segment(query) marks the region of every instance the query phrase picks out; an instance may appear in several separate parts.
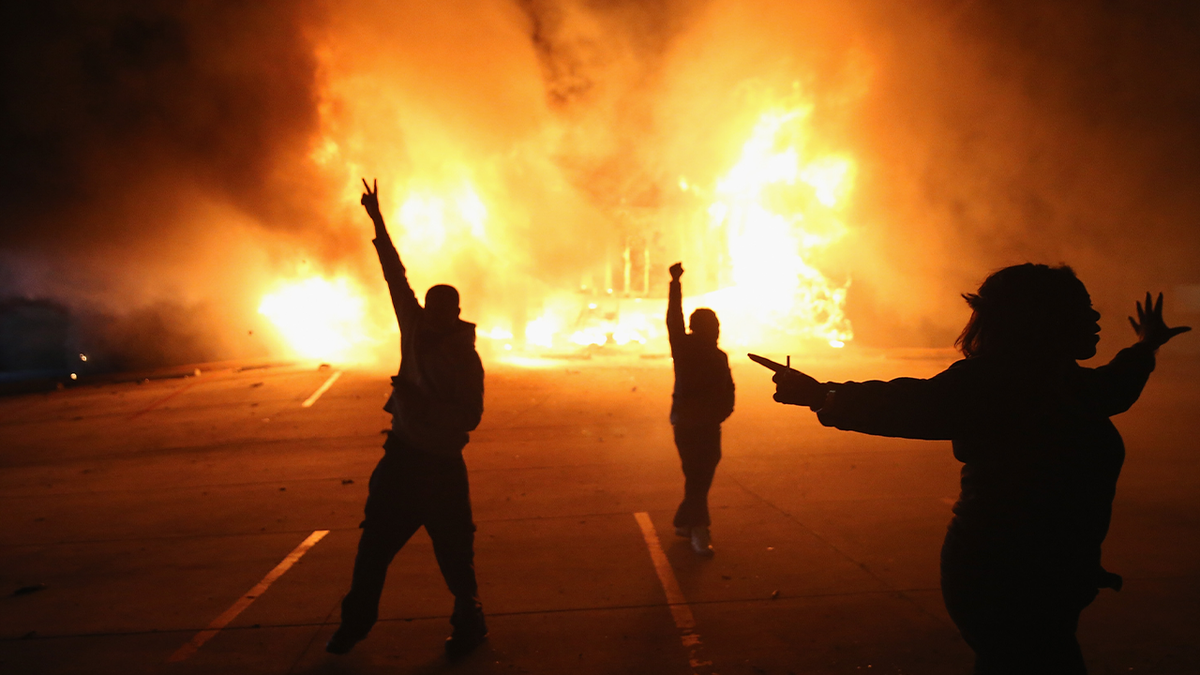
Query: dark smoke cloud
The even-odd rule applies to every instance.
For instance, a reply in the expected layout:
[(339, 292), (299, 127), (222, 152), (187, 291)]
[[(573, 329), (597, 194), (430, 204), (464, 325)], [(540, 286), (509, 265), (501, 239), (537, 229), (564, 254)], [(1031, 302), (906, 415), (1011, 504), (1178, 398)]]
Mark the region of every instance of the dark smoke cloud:
[[(5, 10), (3, 56), (4, 62), (3, 153), (1, 198), (7, 214), (3, 245), (46, 241), (38, 233), (53, 222), (59, 246), (138, 234), (136, 219), (109, 218), (104, 203), (120, 211), (139, 211), (138, 199), (169, 198), (183, 182), (227, 196), (234, 204), (268, 223), (296, 217), (294, 186), (279, 179), (279, 165), (297, 159), (316, 123), (313, 48), (303, 35), (303, 23), (310, 18), (303, 3), (141, 2), (13, 3)], [(89, 222), (88, 212), (105, 222)]]
[[(707, 3), (700, 0), (614, 0), (576, 3), (557, 0), (516, 0), (530, 23), (530, 39), (543, 71), (548, 99), (553, 107), (562, 109), (589, 104), (604, 86), (613, 86), (613, 67), (622, 47), (629, 49), (637, 60), (636, 86), (643, 88), (653, 86), (673, 39), (688, 27), (692, 16)], [(580, 20), (582, 16), (595, 21), (590, 30)]]
[(570, 123), (571, 131), (558, 159), (575, 184), (599, 206), (608, 209), (629, 204), (658, 206), (660, 182), (666, 180), (656, 150), (662, 145), (662, 134), (654, 118), (655, 99), (664, 86), (664, 69), (675, 40), (695, 23), (696, 17), (708, 3), (702, 0), (615, 0), (584, 2), (553, 0), (517, 0), (529, 22), (529, 38), (544, 79), (546, 99), (551, 110)]
[[(82, 314), (115, 313), (111, 320), (87, 320), (100, 333), (95, 340), (114, 342), (103, 327), (121, 325), (125, 338), (141, 325), (149, 352), (181, 345), (178, 357), (161, 356), (168, 361), (212, 354), (194, 346), (217, 330), (194, 318), (211, 297), (199, 291), (223, 272), (195, 265), (201, 230), (216, 240), (235, 218), (269, 229), (319, 232), (321, 185), (306, 161), (309, 140), (317, 125), (314, 48), (304, 32), (315, 16), (310, 2), (117, 2), (6, 3), (0, 23), (3, 101), (0, 107), (0, 252), (6, 272), (0, 275), (0, 295), (56, 297)], [(231, 256), (229, 275), (237, 278), (237, 256)], [(152, 273), (174, 267), (165, 279)], [(137, 319), (146, 312), (160, 318)]]
[[(866, 204), (861, 216), (874, 230), (864, 243), (864, 259), (890, 273), (875, 277), (865, 270), (856, 296), (860, 311), (881, 320), (864, 323), (864, 337), (880, 341), (884, 332), (920, 341), (922, 332), (935, 343), (945, 343), (966, 315), (954, 292), (973, 289), (990, 270), (1027, 260), (1072, 264), (1088, 285), (1111, 330), (1125, 338), (1124, 318), (1142, 290), (1167, 290), (1200, 281), (1200, 194), (1193, 188), (1200, 177), (1200, 71), (1200, 8), (1193, 3), (933, 2), (914, 9), (891, 6), (864, 13), (879, 61), (877, 87), (866, 106), (861, 154), (871, 162), (874, 207)], [(923, 306), (904, 297), (915, 292), (950, 299)]]

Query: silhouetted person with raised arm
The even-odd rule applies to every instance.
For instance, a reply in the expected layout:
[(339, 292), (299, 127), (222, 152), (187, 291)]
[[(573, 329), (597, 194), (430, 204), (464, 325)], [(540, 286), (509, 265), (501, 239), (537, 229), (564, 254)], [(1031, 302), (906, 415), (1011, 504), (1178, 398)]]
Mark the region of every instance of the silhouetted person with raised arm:
[(1069, 267), (1026, 264), (1001, 269), (987, 278), (976, 293), (964, 295), (973, 312), (957, 343), (965, 357), (929, 380), (903, 378), (890, 381), (823, 383), (791, 369), (776, 373), (777, 401), (811, 407), (825, 426), (883, 436), (952, 441), (955, 457), (963, 462), (960, 497), (954, 507), (941, 555), (942, 592), (949, 614), (976, 655), (976, 674), (1086, 674), (1076, 634), (1079, 615), (1102, 588), (1120, 589), (1121, 579), (1101, 567), (1101, 545), (1108, 530), (1116, 484), (1124, 458), (1123, 440), (1109, 418), (1126, 410), (1137, 400), (1155, 364), (1155, 350), (1188, 327), (1167, 328), (1162, 317), (1162, 296), (1138, 304), (1138, 320), (1130, 319), (1139, 340), (1102, 367), (1087, 368), (1075, 363), (1095, 356), (1100, 330), (1087, 290)]
[(393, 415), (393, 423), (384, 446), (385, 453), (371, 476), (351, 588), (342, 603), (341, 625), (326, 645), (329, 653), (344, 654), (368, 634), (375, 622), (387, 569), (394, 556), (422, 525), (432, 541), (439, 568), (455, 600), (451, 622), (454, 630), (444, 646), (451, 659), (471, 651), (488, 636), (479, 598), (473, 562), (474, 523), (472, 518), (467, 470), (461, 453), (482, 416), (484, 371), (475, 347), (475, 325), (460, 319), (459, 294), (451, 285), (435, 285), (427, 291), (423, 308), (417, 300), (380, 213), (377, 192), (366, 186), (361, 202), (374, 223), (376, 247), (401, 331), (401, 362), (386, 409)]
[(726, 354), (718, 348), (719, 322), (715, 313), (707, 308), (696, 309), (690, 316), (690, 333), (685, 330), (682, 308), (682, 292), (680, 278), (684, 271), (680, 262), (669, 267), (671, 277), (666, 318), (675, 376), (672, 407), (670, 417), (685, 479), (685, 495), (674, 517), (675, 534), (690, 539), (693, 550), (700, 555), (712, 556), (708, 495), (721, 455), (721, 424), (732, 413), (734, 406), (734, 386)]

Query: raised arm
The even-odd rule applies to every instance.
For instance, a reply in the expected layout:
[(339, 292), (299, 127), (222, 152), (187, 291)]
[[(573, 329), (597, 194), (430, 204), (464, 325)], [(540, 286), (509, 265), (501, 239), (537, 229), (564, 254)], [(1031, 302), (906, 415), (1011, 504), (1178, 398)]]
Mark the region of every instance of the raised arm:
[(673, 355), (677, 346), (685, 335), (686, 331), (682, 309), (682, 294), (680, 278), (684, 271), (681, 264), (677, 262), (668, 269), (671, 277), (666, 315), (666, 322), (669, 340)]
[(379, 207), (377, 181), (374, 181), (374, 189), (363, 180), (366, 191), (361, 198), (361, 203), (373, 222), (375, 231), (373, 242), (376, 248), (390, 293), (401, 331), (404, 331), (415, 324), (421, 308), (407, 279), (404, 267), (388, 233)]
[(1191, 330), (1188, 326), (1168, 327), (1162, 317), (1163, 294), (1159, 294), (1156, 303), (1147, 292), (1144, 307), (1141, 302), (1137, 303), (1137, 319), (1128, 318), (1139, 340), (1134, 345), (1121, 351), (1107, 364), (1091, 370), (1083, 369), (1084, 376), (1088, 381), (1087, 392), (1096, 398), (1095, 403), (1109, 416), (1127, 411), (1139, 397), (1155, 365), (1155, 354), (1157, 349), (1174, 337)]

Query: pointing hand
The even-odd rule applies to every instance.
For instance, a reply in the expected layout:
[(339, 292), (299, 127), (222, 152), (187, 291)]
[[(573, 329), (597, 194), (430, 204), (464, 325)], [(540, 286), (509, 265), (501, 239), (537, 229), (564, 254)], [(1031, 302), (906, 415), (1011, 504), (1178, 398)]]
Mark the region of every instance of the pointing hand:
[(790, 368), (778, 371), (773, 377), (773, 381), (776, 385), (775, 401), (786, 404), (807, 406), (811, 407), (818, 406), (824, 402), (828, 387), (824, 385), (805, 373)]

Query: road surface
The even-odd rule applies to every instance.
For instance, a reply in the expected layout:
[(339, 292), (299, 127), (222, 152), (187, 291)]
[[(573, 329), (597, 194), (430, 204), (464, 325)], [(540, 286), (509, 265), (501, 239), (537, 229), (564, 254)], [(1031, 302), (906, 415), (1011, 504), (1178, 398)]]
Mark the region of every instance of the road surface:
[[(540, 369), (488, 364), (485, 419), (466, 450), (478, 531), (476, 563), (492, 638), (462, 663), (447, 665), (442, 650), (451, 604), (423, 530), (397, 557), (391, 568), (378, 626), (350, 654), (334, 658), (322, 648), (338, 622), (338, 602), (348, 586), (368, 477), (382, 450), (388, 373), (298, 365), (243, 369), (227, 366), (185, 378), (101, 384), (0, 399), (0, 673), (405, 673), (688, 674), (967, 673), (973, 658), (945, 614), (938, 589), (938, 549), (957, 489), (958, 466), (947, 444), (874, 438), (821, 428), (807, 410), (773, 404), (768, 372), (734, 355), (739, 405), (725, 426), (724, 454), (711, 495), (715, 558), (700, 559), (672, 531), (670, 520), (683, 488), (667, 417), (672, 377), (668, 359), (547, 360)], [(1200, 359), (1167, 356), (1135, 409), (1117, 418), (1129, 451), (1105, 554), (1106, 567), (1125, 576), (1123, 592), (1104, 591), (1084, 616), (1079, 634), (1092, 673), (1196, 673), (1200, 663)], [(932, 375), (951, 361), (949, 352), (909, 353), (795, 362), (825, 379)]]

